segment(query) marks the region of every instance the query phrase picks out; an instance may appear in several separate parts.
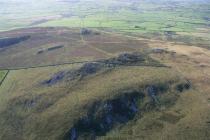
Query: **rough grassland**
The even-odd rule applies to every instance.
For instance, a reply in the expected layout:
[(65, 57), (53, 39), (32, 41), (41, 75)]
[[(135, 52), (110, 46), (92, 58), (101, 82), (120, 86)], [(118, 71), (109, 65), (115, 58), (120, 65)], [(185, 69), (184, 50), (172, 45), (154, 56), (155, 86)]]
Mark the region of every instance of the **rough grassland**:
[[(135, 40), (125, 37), (98, 31), (93, 29), (91, 30), (91, 34), (83, 35), (80, 33), (80, 29), (76, 28), (27, 28), (29, 29), (14, 30), (0, 33), (0, 38), (10, 37), (31, 36), (28, 40), (23, 41), (19, 43), (8, 46), (5, 48), (0, 48), (0, 68), (4, 69), (9, 68), (13, 69), (23, 67), (33, 67), (45, 65), (52, 65), (82, 61), (89, 61), (94, 60), (103, 59), (115, 56), (121, 53), (128, 51), (135, 51), (142, 50), (147, 47), (147, 41)], [(63, 46), (56, 49), (49, 49), (57, 46)]]
[[(209, 10), (210, 5), (208, 0), (201, 0), (185, 1), (175, 0), (171, 1), (167, 0), (160, 0), (156, 2), (152, 0), (144, 1), (134, 1), (126, 0), (122, 1), (116, 0), (110, 0), (106, 1), (102, 0), (67, 1), (57, 0), (59, 1), (44, 0), (35, 6), (33, 4), (35, 0), (28, 2), (19, 2), (8, 0), (3, 2), (0, 11), (0, 13), (9, 12), (1, 15), (0, 24), (0, 31), (9, 30), (16, 28), (33, 27), (41, 26), (48, 27), (60, 26), (81, 28), (86, 27), (113, 30), (121, 33), (142, 36), (149, 38), (156, 38), (164, 40), (172, 40), (178, 42), (195, 44), (199, 46), (209, 48), (208, 44), (210, 43), (210, 32), (209, 27), (210, 23)], [(50, 7), (48, 7), (48, 3), (52, 3)]]
[[(150, 84), (162, 83), (179, 80), (179, 76), (174, 72), (167, 68), (136, 67), (121, 67), (105, 73), (88, 77), (76, 84), (62, 82), (54, 86), (44, 86), (39, 83), (52, 75), (48, 73), (55, 73), (59, 71), (71, 68), (72, 66), (66, 67), (57, 67), (56, 69), (46, 68), (12, 71), (3, 85), (0, 90), (1, 105), (0, 110), (2, 115), (0, 117), (0, 128), (1, 132), (0, 137), (1, 139), (8, 140), (15, 137), (17, 140), (21, 140), (25, 139), (30, 140), (35, 140), (40, 139), (45, 140), (49, 139), (54, 140), (61, 139), (73, 125), (75, 120), (84, 115), (87, 110), (82, 107), (90, 104), (97, 100), (104, 100), (109, 99), (118, 94), (124, 89), (137, 89), (145, 85)], [(35, 101), (31, 104), (27, 103), (31, 101)], [(32, 77), (34, 81), (30, 81)], [(3, 94), (7, 92), (7, 95)]]
[(7, 71), (1, 71), (0, 69), (0, 85), (1, 85), (3, 81), (1, 81), (5, 79), (4, 78), (6, 74)]
[[(186, 92), (179, 94), (181, 95), (174, 106), (170, 108), (161, 108), (161, 110), (149, 112), (144, 114), (143, 118), (128, 122), (128, 124), (109, 132), (106, 137), (101, 137), (101, 139), (116, 139), (119, 137), (130, 139), (140, 139), (153, 140), (154, 137), (159, 140), (172, 138), (176, 139), (185, 140), (189, 138), (193, 140), (201, 139), (202, 140), (208, 140), (209, 135), (209, 123), (210, 117), (209, 107), (210, 103), (209, 86), (210, 81), (209, 77), (210, 69), (209, 50), (193, 46), (182, 45), (166, 42), (154, 40), (150, 40), (147, 45), (152, 49), (157, 48), (167, 49), (164, 53), (152, 53), (151, 56), (166, 65), (171, 66), (171, 69), (165, 68), (137, 67), (126, 67), (118, 68), (108, 72), (88, 77), (83, 80), (78, 82), (74, 81), (70, 82), (62, 81), (54, 86), (45, 86), (41, 85), (42, 81), (47, 79), (56, 73), (60, 71), (79, 67), (78, 65), (68, 66), (51, 67), (23, 70), (12, 71), (2, 85), (0, 89), (0, 111), (2, 115), (0, 117), (0, 138), (9, 140), (15, 137), (18, 140), (55, 139), (62, 139), (72, 126), (79, 116), (83, 116), (87, 110), (83, 107), (96, 100), (105, 100), (111, 98), (122, 90), (128, 88), (132, 88), (136, 89), (146, 84), (151, 84), (165, 82), (176, 79), (187, 79), (193, 84), (193, 88)], [(103, 38), (95, 36), (94, 38), (90, 37), (82, 38), (92, 45), (103, 41)], [(140, 50), (143, 45), (139, 45), (132, 41), (132, 45), (136, 50)], [(111, 52), (111, 49), (101, 45), (94, 48), (103, 48), (104, 51)], [(131, 37), (128, 39), (136, 39), (136, 41), (145, 42), (142, 38)], [(120, 35), (112, 34), (121, 41), (123, 40)], [(109, 38), (105, 38), (106, 41), (118, 44)]]

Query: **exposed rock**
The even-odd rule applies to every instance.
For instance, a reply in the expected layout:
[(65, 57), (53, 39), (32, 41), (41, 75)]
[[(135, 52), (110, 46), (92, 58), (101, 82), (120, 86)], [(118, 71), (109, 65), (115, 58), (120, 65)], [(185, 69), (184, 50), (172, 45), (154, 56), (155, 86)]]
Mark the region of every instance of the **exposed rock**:
[(49, 79), (44, 81), (42, 84), (51, 85), (55, 84), (62, 80), (65, 76), (66, 72), (62, 71), (60, 72), (59, 72), (55, 74)]
[(132, 62), (143, 61), (144, 59), (142, 55), (138, 53), (128, 54), (130, 53), (127, 53), (119, 55), (119, 58), (118, 56), (117, 60), (125, 63), (129, 62), (127, 63), (131, 62), (132, 64)]
[(118, 57), (106, 60), (105, 63), (108, 64), (119, 65), (134, 64), (138, 62), (142, 62), (145, 61), (144, 55), (143, 55), (139, 53), (135, 52), (136, 53), (128, 53), (120, 54)]
[(177, 91), (182, 92), (185, 90), (189, 90), (191, 88), (191, 84), (189, 83), (181, 83), (177, 85), (176, 88)]
[(71, 138), (69, 139), (73, 140), (77, 140), (77, 133), (75, 128), (72, 128), (71, 131)]
[(33, 99), (29, 99), (24, 101), (24, 105), (26, 108), (30, 108), (35, 106), (38, 101), (41, 97), (39, 96)]
[[(111, 99), (99, 101), (94, 101), (96, 102), (85, 106), (88, 110), (86, 116), (84, 116), (77, 121), (76, 122), (65, 136), (64, 140), (73, 140), (89, 138), (95, 139), (95, 137), (100, 136), (104, 136), (108, 132), (117, 126), (122, 125), (132, 120), (139, 114), (139, 118), (145, 112), (160, 108), (163, 105), (169, 107), (177, 100), (178, 94), (167, 93), (174, 83), (168, 82), (170, 83), (159, 83), (155, 85), (145, 85), (144, 89), (136, 90), (128, 90), (122, 91), (119, 95), (114, 97)], [(190, 86), (181, 83), (186, 90)], [(146, 99), (145, 96), (151, 97), (152, 101)], [(174, 119), (178, 120), (177, 118), (169, 116)], [(162, 94), (167, 94), (166, 96), (162, 96)], [(145, 87), (146, 89), (147, 92), (145, 93)], [(172, 122), (174, 120), (168, 120)]]
[(87, 116), (80, 119), (78, 121), (70, 131), (66, 139), (71, 140), (75, 140), (76, 136), (74, 135), (78, 134), (79, 136), (77, 137), (86, 137), (91, 134), (91, 137), (104, 135), (114, 127), (115, 125), (127, 122), (135, 117), (136, 113), (138, 113), (139, 109), (137, 105), (137, 100), (144, 97), (144, 95), (136, 91), (132, 91), (132, 93), (126, 93), (122, 96), (120, 96), (114, 99), (103, 102), (100, 102), (94, 103), (92, 107), (91, 107)]
[(156, 48), (152, 49), (152, 52), (155, 53), (163, 53), (168, 52), (164, 49), (160, 48)]
[(37, 53), (37, 54), (41, 54), (45, 52), (44, 51), (43, 48), (41, 51), (40, 49)]
[(88, 35), (92, 33), (92, 31), (88, 29), (84, 28), (82, 29), (81, 30), (81, 34), (84, 35)]
[(19, 108), (19, 107), (25, 109), (33, 108), (37, 106), (42, 98), (42, 95), (32, 96), (33, 95), (28, 95), (26, 96), (22, 96), (12, 99), (12, 106)]
[(64, 47), (64, 45), (57, 45), (59, 46), (54, 46), (46, 49), (42, 49), (38, 50), (37, 54), (41, 54), (45, 52), (46, 50), (46, 52), (49, 51), (53, 51)]
[(65, 46), (63, 45), (59, 45), (57, 46), (51, 47), (46, 50), (51, 51), (62, 48)]
[(103, 64), (99, 63), (88, 63), (84, 64), (78, 71), (78, 74), (82, 76), (83, 77), (88, 75), (93, 74), (102, 69), (103, 68)]
[(21, 36), (21, 37), (7, 38), (0, 39), (0, 48), (4, 48), (12, 45), (20, 43), (20, 42), (28, 40), (30, 37), (31, 36)]
[(104, 65), (103, 63), (99, 63), (93, 62), (91, 63), (85, 63), (81, 68), (74, 70), (68, 72), (67, 75), (67, 79), (71, 81), (71, 80), (80, 79), (80, 80), (85, 77), (89, 75), (95, 74), (96, 73), (106, 67)]
[(61, 81), (65, 78), (70, 81), (77, 79), (81, 79), (89, 75), (94, 74), (104, 68), (103, 65), (103, 63), (87, 63), (85, 64), (81, 67), (82, 68), (77, 69), (64, 72), (65, 71), (61, 71), (55, 74), (50, 78), (49, 79), (42, 82), (42, 84), (48, 85), (50, 86), (56, 84)]
[[(100, 71), (105, 70), (111, 69), (117, 66), (123, 65), (127, 66), (134, 65), (144, 64), (145, 60), (146, 60), (144, 55), (140, 53), (135, 52), (133, 53), (127, 53), (121, 54), (117, 57), (109, 59), (98, 61), (94, 62), (86, 63), (80, 68), (79, 69), (71, 70), (67, 72), (59, 72), (57, 73), (49, 79), (44, 81), (43, 83), (48, 85), (52, 85), (57, 83), (59, 81), (66, 77), (66, 79), (72, 81), (70, 80), (80, 79), (80, 80), (86, 76), (95, 74)], [(158, 62), (153, 62), (153, 65), (157, 63)], [(148, 61), (152, 61), (151, 59)], [(42, 53), (42, 51), (39, 52)], [(158, 65), (160, 65), (159, 63)]]
[(156, 90), (155, 86), (149, 86), (147, 89), (148, 94), (152, 99), (154, 102), (157, 102), (157, 97), (156, 99), (157, 92), (157, 88)]

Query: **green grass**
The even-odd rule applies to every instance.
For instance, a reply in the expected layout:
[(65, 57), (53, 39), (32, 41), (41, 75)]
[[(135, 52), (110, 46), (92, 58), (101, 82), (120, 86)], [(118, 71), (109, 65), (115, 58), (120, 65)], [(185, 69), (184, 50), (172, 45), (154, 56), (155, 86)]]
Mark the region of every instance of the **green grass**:
[[(202, 37), (204, 45), (210, 40), (209, 33), (210, 35), (209, 27), (210, 21), (204, 19), (204, 17), (209, 18), (209, 12), (208, 10), (210, 6), (209, 3), (177, 1), (173, 2), (163, 0), (153, 3), (149, 1), (133, 2), (127, 1), (129, 2), (111, 1), (102, 1), (98, 2), (92, 1), (80, 1), (75, 3), (70, 2), (50, 1), (51, 5), (50, 7), (47, 7), (49, 0), (44, 0), (35, 7), (29, 3), (28, 4), (32, 6), (26, 6), (31, 8), (30, 9), (24, 9), (25, 7), (27, 3), (23, 4), (19, 7), (15, 7), (13, 3), (6, 7), (7, 8), (14, 9), (7, 14), (2, 15), (0, 22), (0, 30), (8, 30), (16, 28), (25, 27), (31, 27), (30, 25), (35, 22), (43, 19), (50, 20), (33, 26), (40, 26), (45, 27), (54, 26), (77, 27), (103, 28), (107, 28), (126, 34), (130, 34), (140, 35), (146, 37), (153, 38), (153, 33), (157, 33), (161, 34), (161, 38), (165, 38), (166, 35), (162, 34), (163, 32), (167, 31), (180, 32), (184, 32), (189, 33), (188, 36), (192, 37), (194, 33), (201, 33), (200, 28), (206, 29), (205, 35)], [(17, 13), (21, 8), (28, 12), (24, 12)], [(136, 25), (140, 28), (135, 28)]]
[[(61, 14), (67, 14), (71, 13), (74, 15), (70, 17), (52, 18), (52, 21), (45, 23), (41, 24), (41, 26), (58, 26), (79, 27), (83, 26), (88, 27), (110, 27), (115, 29), (120, 27), (129, 28), (133, 27), (133, 25), (140, 23), (140, 26), (148, 28), (148, 30), (159, 29), (167, 25), (171, 21), (175, 23), (181, 23), (174, 26), (177, 28), (185, 28), (191, 26), (190, 24), (200, 23), (209, 23), (203, 19), (203, 16), (207, 16), (208, 4), (204, 3), (205, 4), (193, 3), (187, 4), (183, 2), (176, 2), (177, 6), (172, 5), (174, 4), (169, 4), (170, 6), (174, 6), (172, 10), (162, 7), (166, 3), (163, 1), (159, 1), (158, 3), (152, 4), (148, 2), (135, 3), (135, 8), (140, 11), (132, 10), (130, 5), (126, 5), (126, 3), (120, 2), (114, 3), (117, 1), (109, 2), (101, 2), (98, 6), (94, 1), (86, 2), (81, 1), (76, 3), (51, 2), (52, 6), (46, 9), (42, 7), (47, 5), (49, 1), (45, 0), (36, 7), (32, 7), (30, 11), (20, 15), (16, 15), (15, 19), (11, 19), (5, 14), (1, 19), (1, 23), (6, 26), (1, 26), (2, 30), (10, 27), (15, 27), (22, 26), (19, 23), (23, 25), (23, 27), (26, 26), (35, 20), (43, 19), (44, 15), (46, 17), (54, 15), (54, 16), (58, 16)], [(11, 11), (11, 15), (15, 15), (17, 10), (19, 10), (19, 8), (15, 8)], [(26, 21), (26, 19), (29, 15), (35, 19)], [(121, 5), (123, 8), (118, 9), (117, 5)], [(153, 22), (149, 24), (141, 24), (145, 22)], [(183, 25), (184, 22), (188, 22), (189, 24)], [(108, 9), (111, 5), (114, 9)], [(24, 4), (22, 4), (21, 8), (24, 8)], [(10, 7), (15, 6), (11, 4)], [(12, 22), (15, 20), (17, 22)], [(202, 7), (202, 10), (199, 9)], [(132, 4), (131, 2), (128, 3)]]

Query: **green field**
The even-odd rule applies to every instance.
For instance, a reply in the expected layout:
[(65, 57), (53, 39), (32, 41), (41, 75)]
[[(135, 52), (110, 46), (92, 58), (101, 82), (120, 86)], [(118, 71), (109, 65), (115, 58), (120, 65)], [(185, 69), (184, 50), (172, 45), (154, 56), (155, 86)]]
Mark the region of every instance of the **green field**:
[[(172, 1), (161, 0), (157, 2), (151, 0), (145, 1), (134, 2), (126, 0), (122, 2), (117, 0), (111, 1), (104, 1), (100, 0), (100, 2), (94, 0), (88, 1), (72, 1), (74, 2), (45, 0), (34, 7), (33, 2), (23, 2), (19, 7), (15, 7), (15, 1), (11, 2), (10, 7), (6, 7), (6, 9), (14, 9), (7, 14), (3, 15), (0, 20), (0, 30), (9, 30), (15, 28), (19, 28), (35, 26), (49, 27), (49, 26), (82, 27), (96, 28), (106, 30), (114, 30), (126, 34), (151, 38), (165, 39), (179, 42), (190, 43), (204, 47), (208, 47), (210, 40), (210, 34), (209, 25), (210, 27), (209, 12), (210, 4), (208, 0), (200, 1), (180, 1), (176, 0)], [(21, 10), (26, 6), (31, 9), (26, 9), (27, 12), (22, 13)], [(51, 6), (46, 8), (47, 2), (51, 2)]]

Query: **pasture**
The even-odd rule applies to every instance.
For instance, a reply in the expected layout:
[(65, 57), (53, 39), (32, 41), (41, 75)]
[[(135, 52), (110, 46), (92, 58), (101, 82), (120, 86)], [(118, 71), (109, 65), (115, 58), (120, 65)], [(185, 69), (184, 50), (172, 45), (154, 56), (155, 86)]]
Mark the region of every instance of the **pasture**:
[[(210, 41), (210, 32), (209, 27), (210, 23), (209, 10), (209, 0), (197, 1), (168, 1), (162, 0), (155, 2), (151, 0), (138, 2), (136, 1), (120, 1), (116, 0), (112, 1), (103, 1), (99, 2), (94, 0), (88, 1), (87, 0), (81, 1), (51, 1), (51, 5), (50, 8), (45, 8), (47, 4), (50, 0), (44, 0), (38, 4), (40, 5), (33, 6), (34, 1), (30, 2), (21, 3), (19, 7), (15, 7), (16, 2), (5, 1), (2, 3), (10, 3), (10, 7), (4, 7), (2, 12), (8, 9), (12, 9), (14, 10), (8, 11), (11, 16), (4, 15), (0, 20), (1, 26), (0, 25), (2, 31), (16, 28), (33, 27), (54, 27), (56, 26), (76, 28), (97, 28), (101, 30), (110, 30), (134, 36), (142, 36), (148, 38), (156, 38), (164, 40), (170, 40), (183, 43), (191, 43), (195, 45), (208, 48), (208, 45)], [(27, 5), (28, 8), (27, 12), (15, 14)]]

